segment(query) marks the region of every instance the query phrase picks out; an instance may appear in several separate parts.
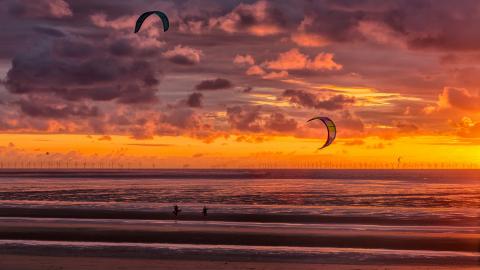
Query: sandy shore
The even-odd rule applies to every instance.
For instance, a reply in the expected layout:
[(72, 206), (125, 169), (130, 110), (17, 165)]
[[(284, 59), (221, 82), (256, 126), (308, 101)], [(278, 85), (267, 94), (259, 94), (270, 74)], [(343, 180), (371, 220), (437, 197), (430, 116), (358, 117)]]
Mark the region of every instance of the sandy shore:
[(185, 260), (128, 259), (91, 257), (86, 258), (70, 257), (40, 256), (9, 255), (1, 255), (0, 265), (0, 269), (31, 270), (59, 270), (64, 269), (87, 270), (95, 270), (99, 269), (108, 270), (132, 270), (145, 269), (194, 270), (207, 269), (230, 270), (254, 270), (258, 269), (269, 270), (294, 270), (298, 269), (307, 270), (319, 269), (330, 270), (405, 270), (411, 269), (422, 270), (449, 270), (453, 269), (474, 270), (479, 268), (476, 266), (437, 266), (415, 265), (401, 266), (403, 265), (353, 265), (331, 264), (282, 263), (268, 262), (246, 262), (224, 261), (207, 261)]

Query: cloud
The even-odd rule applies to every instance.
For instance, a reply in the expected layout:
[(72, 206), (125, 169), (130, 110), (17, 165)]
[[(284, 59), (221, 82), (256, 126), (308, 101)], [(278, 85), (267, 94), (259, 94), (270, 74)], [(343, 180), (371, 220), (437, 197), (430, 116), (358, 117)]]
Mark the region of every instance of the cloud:
[(6, 1), (8, 6), (8, 10), (11, 15), (20, 17), (35, 18), (59, 18), (70, 17), (74, 15), (68, 3), (63, 0), (37, 0), (33, 1), (25, 0), (18, 0), (14, 1)]
[(480, 111), (480, 94), (471, 94), (468, 90), (461, 88), (445, 87), (442, 93), (439, 98), (441, 106), (447, 106), (457, 108), (462, 110), (471, 111)]
[(22, 112), (27, 115), (33, 117), (37, 117), (54, 118), (59, 119), (72, 117), (94, 117), (99, 115), (99, 111), (97, 107), (90, 107), (86, 105), (74, 106), (76, 105), (47, 105), (34, 100), (26, 100), (24, 99), (17, 102)]
[(86, 99), (87, 100), (104, 101), (115, 100), (120, 103), (132, 104), (139, 103), (151, 103), (157, 101), (156, 94), (160, 80), (159, 63), (146, 59), (139, 58), (124, 50), (121, 54), (133, 56), (129, 57), (114, 57), (109, 49), (101, 47), (110, 42), (95, 44), (87, 40), (68, 38), (59, 38), (42, 42), (29, 50), (18, 54), (13, 58), (11, 67), (7, 74), (5, 85), (12, 94), (29, 95), (43, 94), (57, 97), (71, 101)]
[(321, 35), (314, 33), (310, 33), (306, 32), (306, 28), (313, 22), (311, 17), (305, 17), (304, 19), (299, 26), (297, 30), (292, 33), (291, 38), (293, 42), (300, 46), (307, 47), (321, 47), (329, 44), (330, 42), (327, 38)]
[(186, 103), (189, 107), (202, 107), (202, 102), (203, 94), (201, 93), (193, 93), (188, 96)]
[(406, 39), (399, 33), (395, 31), (383, 22), (371, 21), (361, 21), (358, 25), (357, 29), (367, 39), (379, 44), (384, 44), (396, 46), (401, 47), (406, 47)]
[(266, 74), (265, 70), (261, 67), (257, 65), (253, 65), (246, 70), (246, 74), (252, 76), (257, 75), (261, 75), (259, 76)]
[(352, 105), (355, 101), (354, 97), (349, 97), (340, 94), (332, 96), (326, 99), (321, 99), (316, 95), (309, 92), (302, 90), (298, 90), (288, 89), (283, 92), (282, 97), (287, 99), (290, 103), (299, 105), (305, 107), (310, 108), (330, 110), (339, 110)]
[(346, 110), (341, 113), (340, 118), (336, 119), (335, 121), (337, 125), (338, 126), (343, 129), (347, 129), (351, 131), (354, 131), (355, 135), (363, 132), (365, 128), (365, 126), (362, 120), (353, 114), (349, 111)]
[(218, 79), (210, 80), (206, 80), (202, 81), (194, 87), (196, 88), (194, 89), (201, 91), (227, 89), (233, 87), (233, 85), (229, 80), (221, 78), (216, 78)]
[(288, 119), (284, 114), (277, 112), (274, 113), (270, 115), (270, 116), (267, 120), (265, 126), (266, 128), (274, 131), (283, 132), (290, 132), (296, 130), (297, 126), (297, 122), (296, 120), (292, 118)]
[(134, 52), (134, 48), (131, 43), (128, 39), (119, 39), (114, 42), (111, 43), (109, 49), (112, 54), (118, 56), (131, 56)]
[(40, 33), (53, 37), (65, 37), (65, 33), (64, 33), (61, 31), (51, 27), (41, 26), (34, 26), (33, 28), (36, 32)]
[(252, 4), (247, 4), (241, 3), (229, 13), (223, 16), (215, 18), (211, 18), (209, 21), (209, 27), (220, 29), (228, 33), (246, 32), (247, 33), (258, 36), (262, 36), (273, 35), (281, 33), (286, 20), (282, 12), (278, 9), (272, 7), (270, 2), (264, 1), (259, 1)]
[(363, 145), (366, 143), (363, 140), (359, 139), (352, 139), (354, 140), (349, 140), (344, 142), (344, 145), (349, 146), (354, 146)]
[(199, 127), (201, 122), (199, 118), (195, 112), (193, 110), (189, 109), (185, 109), (181, 108), (183, 109), (176, 109), (170, 112), (166, 115), (165, 116), (163, 120), (167, 123), (179, 128), (186, 129), (195, 129)]
[(131, 144), (127, 144), (125, 145), (133, 146), (150, 147), (169, 147), (173, 145), (169, 144), (161, 144), (145, 143), (129, 143)]
[(471, 118), (467, 117), (463, 117), (460, 123), (457, 124), (458, 128), (457, 135), (461, 137), (470, 138), (480, 138), (480, 122), (474, 122)]
[(372, 145), (367, 146), (368, 149), (373, 149), (377, 150), (386, 148), (385, 147), (385, 144), (384, 144), (380, 142), (381, 143), (377, 143)]
[(402, 121), (394, 123), (396, 128), (398, 128), (399, 132), (404, 133), (414, 133), (418, 131), (419, 129), (418, 125), (416, 125), (416, 124), (404, 121)]
[(307, 33), (314, 33), (334, 42), (343, 42), (372, 41), (395, 46), (405, 44), (411, 49), (430, 49), (448, 51), (456, 51), (477, 50), (480, 39), (480, 35), (474, 26), (479, 24), (480, 20), (476, 13), (477, 6), (475, 1), (464, 1), (460, 4), (455, 4), (450, 1), (423, 1), (419, 3), (415, 1), (388, 1), (372, 4), (376, 1), (347, 1), (326, 3), (321, 1), (312, 2), (305, 14), (308, 23), (305, 23), (303, 31)]
[(279, 79), (288, 77), (289, 73), (286, 71), (282, 70), (277, 72), (273, 71), (263, 75), (262, 78), (265, 79)]
[(321, 53), (317, 54), (313, 60), (306, 55), (300, 52), (296, 47), (284, 53), (280, 53), (277, 59), (272, 61), (268, 61), (263, 64), (270, 69), (279, 70), (312, 70), (316, 71), (321, 70), (338, 70), (342, 69), (342, 65), (336, 63), (333, 59), (333, 54), (329, 53)]
[(329, 44), (329, 41), (322, 37), (322, 36), (311, 33), (298, 32), (294, 32), (291, 36), (292, 41), (296, 44), (303, 47), (321, 47), (325, 46)]
[[(136, 16), (123, 16), (112, 20), (108, 20), (107, 15), (103, 13), (97, 13), (90, 16), (90, 19), (94, 25), (103, 28), (110, 28), (116, 30), (121, 30), (132, 29), (132, 25), (135, 25), (136, 20)], [(146, 26), (147, 25), (142, 25), (143, 30), (145, 30)]]
[(234, 59), (233, 62), (235, 64), (240, 66), (249, 65), (253, 65), (255, 64), (255, 60), (254, 59), (251, 55), (247, 54), (245, 55), (241, 55), (237, 54)]
[(104, 135), (99, 138), (97, 139), (100, 141), (110, 141), (112, 140), (111, 136), (107, 135)]
[(241, 91), (244, 93), (248, 93), (252, 92), (253, 88), (254, 87), (249, 86), (247, 87), (246, 87)]
[(260, 132), (262, 129), (260, 119), (260, 106), (250, 106), (246, 107), (240, 106), (234, 106), (232, 107), (227, 107), (226, 113), (227, 115), (227, 119), (231, 127), (240, 131), (251, 132)]
[(174, 49), (164, 52), (163, 55), (165, 57), (171, 62), (179, 65), (183, 65), (190, 66), (195, 65), (199, 63), (202, 55), (203, 54), (201, 50), (194, 49), (186, 46), (182, 47), (181, 45), (177, 45)]

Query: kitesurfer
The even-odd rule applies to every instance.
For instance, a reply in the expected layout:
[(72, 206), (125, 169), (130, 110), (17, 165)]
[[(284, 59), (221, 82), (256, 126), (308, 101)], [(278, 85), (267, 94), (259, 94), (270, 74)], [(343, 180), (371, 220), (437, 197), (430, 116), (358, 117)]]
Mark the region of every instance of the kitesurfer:
[(183, 211), (177, 206), (179, 205), (174, 205), (173, 208), (174, 209), (172, 213), (177, 217), (180, 212)]

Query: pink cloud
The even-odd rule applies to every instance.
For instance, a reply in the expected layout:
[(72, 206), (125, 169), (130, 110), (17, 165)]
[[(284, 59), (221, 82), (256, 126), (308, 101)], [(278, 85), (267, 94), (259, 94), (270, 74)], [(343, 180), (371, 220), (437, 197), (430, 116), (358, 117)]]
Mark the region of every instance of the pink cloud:
[(68, 3), (63, 0), (37, 0), (33, 1), (27, 0), (16, 0), (10, 7), (10, 12), (23, 17), (40, 18), (59, 18), (70, 17), (74, 15)]
[(249, 65), (254, 65), (255, 63), (255, 62), (254, 58), (250, 55), (249, 54), (243, 55), (238, 55), (240, 54), (236, 55), (233, 61), (233, 63), (240, 66)]
[(138, 16), (123, 16), (112, 20), (108, 20), (107, 15), (103, 13), (98, 13), (90, 16), (90, 18), (93, 24), (99, 27), (104, 28), (109, 28), (117, 30), (123, 30), (127, 29), (131, 30), (133, 25), (135, 25), (136, 20)]
[(263, 0), (252, 4), (247, 4), (241, 3), (229, 13), (223, 16), (216, 18), (211, 18), (209, 21), (210, 28), (218, 28), (228, 33), (245, 32), (258, 36), (264, 36), (277, 34), (282, 32), (282, 19), (278, 12), (274, 13), (270, 6), (269, 2)]
[(167, 58), (170, 62), (181, 65), (195, 65), (199, 63), (200, 63), (200, 59), (203, 54), (201, 50), (196, 49), (186, 46), (177, 45), (171, 50), (167, 51), (163, 53), (163, 56)]

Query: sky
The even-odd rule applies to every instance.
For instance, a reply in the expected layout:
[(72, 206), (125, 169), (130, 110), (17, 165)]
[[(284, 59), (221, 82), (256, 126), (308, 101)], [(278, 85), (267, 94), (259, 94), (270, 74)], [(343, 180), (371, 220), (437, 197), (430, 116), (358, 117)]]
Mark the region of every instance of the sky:
[[(370, 1), (366, 0), (312, 1), (186, 1), (120, 0), (116, 1), (72, 0), (1, 0), (0, 6), (0, 166), (107, 166), (215, 168), (269, 167), (451, 167), (480, 166), (480, 3), (476, 1)], [(305, 123), (314, 116), (327, 116), (337, 124), (337, 138), (331, 146), (318, 150), (325, 140), (326, 131), (320, 122)], [(149, 17), (138, 34), (132, 33), (138, 15), (150, 10), (161, 10), (170, 18), (170, 29), (165, 33), (159, 18)]]

